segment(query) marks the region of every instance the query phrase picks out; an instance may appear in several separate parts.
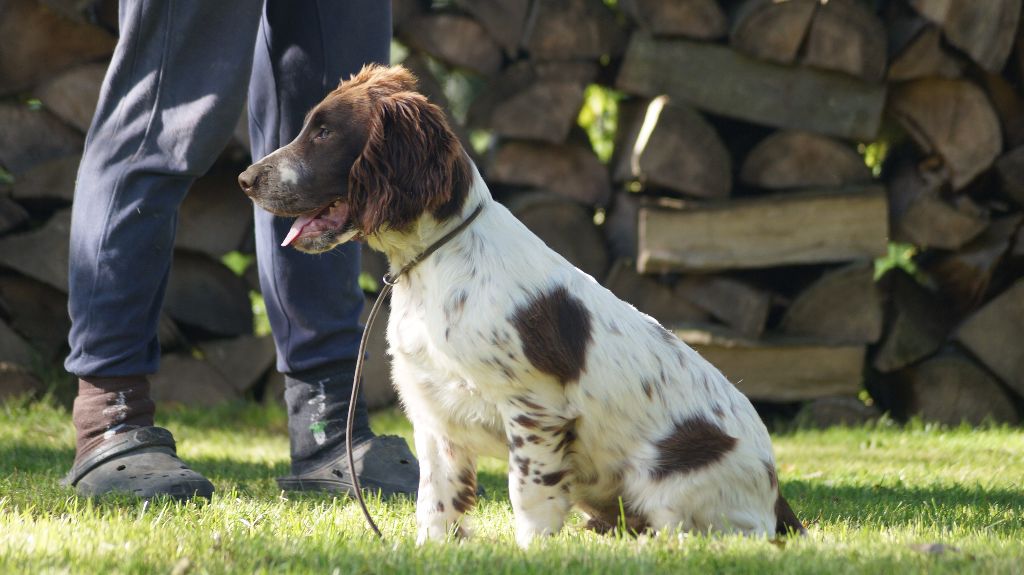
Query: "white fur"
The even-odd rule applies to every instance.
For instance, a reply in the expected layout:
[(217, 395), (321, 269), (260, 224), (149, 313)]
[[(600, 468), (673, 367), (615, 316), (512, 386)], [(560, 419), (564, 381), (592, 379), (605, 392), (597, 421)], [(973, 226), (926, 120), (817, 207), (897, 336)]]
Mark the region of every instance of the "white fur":
[[(395, 382), (413, 427), (422, 474), (417, 506), (418, 542), (444, 539), (455, 529), (466, 535), (463, 513), (452, 504), (464, 486), (458, 476), (469, 468), (474, 472), (477, 454), (510, 455), (509, 483), (518, 544), (526, 547), (536, 536), (557, 533), (573, 504), (586, 511), (619, 509), (620, 497), (627, 514), (644, 518), (652, 527), (735, 532), (758, 535), (774, 534), (776, 488), (770, 481), (774, 460), (768, 433), (749, 402), (721, 373), (682, 342), (665, 339), (656, 321), (618, 298), (545, 245), (492, 196), (474, 168), (474, 182), (463, 209), (463, 218), (481, 203), (485, 209), (470, 226), (399, 280), (393, 292), (387, 332)], [(510, 317), (532, 297), (563, 285), (590, 313), (592, 335), (580, 380), (564, 384), (534, 367), (524, 354), (522, 341)], [(678, 421), (697, 416), (706, 418), (738, 442), (721, 460), (691, 472), (653, 478), (657, 442), (670, 434)], [(367, 238), (370, 245), (388, 255), (393, 273), (462, 220), (458, 217), (440, 224), (425, 214), (411, 233), (384, 232)], [(527, 413), (541, 427), (573, 426), (576, 438), (567, 452), (552, 448), (560, 434), (522, 426), (515, 420)], [(533, 481), (535, 476), (564, 470), (565, 479), (553, 485)], [(527, 441), (509, 452), (514, 437), (537, 436), (537, 442)], [(521, 482), (520, 467), (528, 459), (528, 476)], [(644, 390), (642, 380), (653, 386), (650, 398)], [(541, 409), (524, 407), (523, 396)]]

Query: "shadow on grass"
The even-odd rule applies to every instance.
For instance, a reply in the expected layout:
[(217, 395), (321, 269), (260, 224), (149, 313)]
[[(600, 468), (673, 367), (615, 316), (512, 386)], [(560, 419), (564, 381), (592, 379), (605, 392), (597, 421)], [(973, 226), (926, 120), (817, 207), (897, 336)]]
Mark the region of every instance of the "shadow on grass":
[(975, 485), (949, 485), (918, 487), (895, 485), (832, 485), (801, 480), (783, 482), (782, 492), (797, 514), (806, 523), (845, 523), (856, 528), (870, 526), (874, 529), (918, 524), (951, 527), (957, 526), (990, 529), (994, 533), (1020, 532), (1024, 527), (1024, 492), (997, 488), (988, 489)]

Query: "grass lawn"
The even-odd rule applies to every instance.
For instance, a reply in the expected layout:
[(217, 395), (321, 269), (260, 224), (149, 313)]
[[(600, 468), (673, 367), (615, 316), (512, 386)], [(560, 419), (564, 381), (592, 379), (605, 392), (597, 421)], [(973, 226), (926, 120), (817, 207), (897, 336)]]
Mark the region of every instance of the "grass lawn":
[[(649, 573), (690, 571), (733, 573), (1024, 573), (1024, 431), (1018, 429), (946, 430), (921, 426), (795, 431), (775, 435), (782, 489), (799, 516), (807, 522), (811, 537), (777, 544), (762, 540), (668, 534), (641, 538), (598, 536), (584, 530), (575, 515), (560, 535), (542, 542), (527, 553), (515, 548), (502, 461), (484, 459), (479, 477), (488, 492), (472, 515), (477, 536), (471, 542), (416, 547), (412, 501), (371, 502), (371, 510), (388, 539), (380, 543), (367, 531), (357, 507), (345, 498), (282, 495), (272, 479), (287, 470), (286, 419), (281, 408), (241, 405), (209, 410), (163, 409), (158, 420), (175, 432), (182, 456), (214, 481), (218, 492), (208, 506), (157, 501), (147, 504), (114, 497), (90, 502), (56, 485), (74, 455), (69, 413), (44, 402), (0, 406), (0, 573), (80, 572), (85, 573), (217, 573), (221, 572), (376, 573)], [(410, 427), (399, 414), (379, 413), (373, 423), (376, 431), (410, 436)], [(927, 544), (945, 544), (944, 552), (927, 551)]]

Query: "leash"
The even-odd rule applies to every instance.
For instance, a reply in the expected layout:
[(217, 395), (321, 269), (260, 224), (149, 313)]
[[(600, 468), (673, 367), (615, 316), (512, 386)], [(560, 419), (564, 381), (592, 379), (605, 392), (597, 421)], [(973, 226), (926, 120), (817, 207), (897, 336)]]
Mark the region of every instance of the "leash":
[(411, 260), (393, 276), (385, 274), (382, 279), (384, 285), (370, 310), (359, 346), (346, 425), (346, 445), (349, 470), (355, 489), (356, 497), (366, 521), (378, 538), (383, 539), (383, 535), (373, 519), (366, 505), (355, 467), (352, 440), (356, 403), (362, 379), (362, 372), (367, 342), (375, 319), (386, 298), (404, 275), (469, 226), (482, 211), (484, 206), (480, 204), (465, 220)]

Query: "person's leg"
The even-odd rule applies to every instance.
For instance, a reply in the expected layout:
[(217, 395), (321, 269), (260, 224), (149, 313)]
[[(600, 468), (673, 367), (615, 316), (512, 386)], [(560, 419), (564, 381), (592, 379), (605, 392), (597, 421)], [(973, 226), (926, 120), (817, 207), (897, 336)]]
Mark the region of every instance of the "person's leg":
[[(280, 246), (290, 226), (290, 221), (255, 209), (257, 252), (261, 286), (278, 352), (278, 369), (285, 374), (293, 474), (304, 475), (336, 462), (345, 454), (345, 422), (351, 390), (351, 379), (362, 329), (357, 321), (365, 299), (358, 284), (359, 244), (350, 243), (325, 256), (313, 256)], [(292, 140), (300, 132), (305, 114), (344, 79), (359, 71), (363, 64), (388, 62), (391, 36), (390, 2), (377, 0), (351, 0), (331, 3), (313, 0), (267, 0), (257, 42), (249, 98), (249, 118), (254, 162)], [(371, 437), (365, 405), (360, 402), (353, 440), (366, 444)], [(395, 474), (414, 475), (411, 454), (391, 444), (398, 460), (408, 462), (394, 467)], [(387, 470), (386, 455), (379, 455), (373, 465)]]
[(81, 464), (97, 448), (119, 434), (153, 424), (153, 410), (146, 375), (157, 371), (159, 352), (156, 330), (172, 256), (178, 206), (194, 179), (208, 169), (229, 138), (243, 104), (260, 12), (258, 2), (170, 2), (150, 0), (122, 0), (120, 7), (120, 38), (105, 78), (79, 170), (72, 216), (69, 275), (70, 351), (64, 367), (81, 379), (73, 415), (77, 433), (76, 464)]

